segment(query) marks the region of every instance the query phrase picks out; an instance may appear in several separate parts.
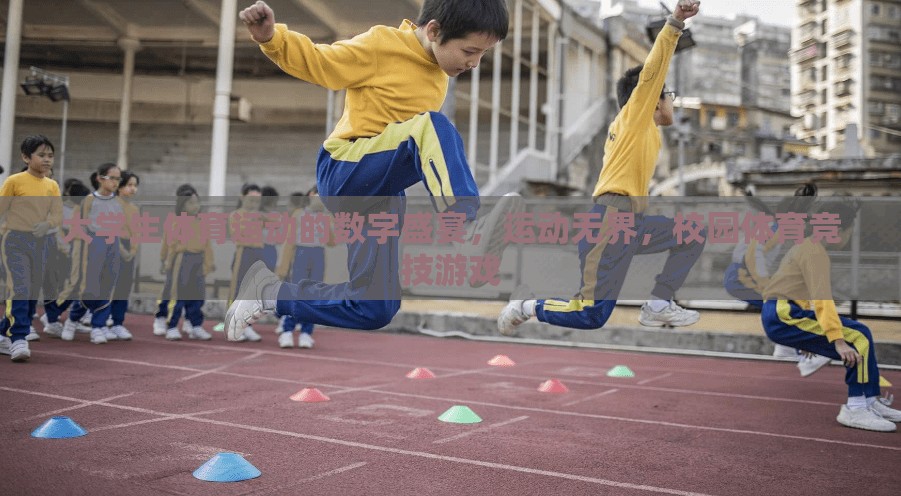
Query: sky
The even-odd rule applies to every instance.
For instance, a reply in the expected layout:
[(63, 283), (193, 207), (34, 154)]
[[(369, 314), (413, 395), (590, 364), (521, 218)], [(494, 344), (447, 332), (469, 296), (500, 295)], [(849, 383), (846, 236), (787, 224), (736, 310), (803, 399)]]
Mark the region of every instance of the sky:
[[(791, 27), (796, 15), (795, 1), (791, 0), (701, 0), (701, 14), (720, 17), (729, 17), (738, 14), (745, 14), (757, 16), (762, 21), (768, 24), (774, 24)], [(640, 5), (650, 7), (659, 7), (659, 0), (639, 0)], [(662, 0), (671, 10), (676, 5), (676, 0)]]

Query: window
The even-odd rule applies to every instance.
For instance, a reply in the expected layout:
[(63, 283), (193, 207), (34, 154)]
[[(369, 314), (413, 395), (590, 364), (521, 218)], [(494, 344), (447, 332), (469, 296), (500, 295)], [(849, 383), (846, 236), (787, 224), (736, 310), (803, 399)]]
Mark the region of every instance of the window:
[(881, 138), (881, 132), (874, 129), (870, 129), (869, 132), (869, 138), (875, 140), (877, 140)]
[(871, 14), (874, 16), (879, 16), (881, 11), (880, 4), (878, 3), (873, 3), (871, 7)]
[(707, 110), (706, 114), (707, 120), (707, 125), (710, 126), (713, 121), (716, 117), (716, 111), (714, 110)]
[(821, 91), (820, 98), (820, 103), (823, 105), (827, 104), (828, 98), (828, 91), (825, 89)]
[(739, 124), (739, 116), (738, 112), (730, 111), (727, 115), (727, 120), (728, 126), (734, 128), (738, 126)]
[(820, 70), (820, 81), (826, 81), (828, 77), (828, 67), (826, 66), (822, 66)]

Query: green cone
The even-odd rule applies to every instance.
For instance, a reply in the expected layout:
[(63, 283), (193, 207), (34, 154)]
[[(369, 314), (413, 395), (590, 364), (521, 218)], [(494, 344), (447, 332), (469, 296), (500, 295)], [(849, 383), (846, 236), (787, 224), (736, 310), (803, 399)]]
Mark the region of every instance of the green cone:
[(213, 330), (217, 332), (223, 332), (225, 327), (224, 323), (220, 323), (215, 326), (214, 326)]
[(465, 424), (478, 423), (483, 420), (467, 406), (457, 405), (452, 407), (442, 414), (439, 418), (442, 422)]
[(628, 367), (624, 365), (617, 365), (608, 371), (607, 374), (608, 377), (619, 377), (630, 378), (635, 377), (634, 372)]

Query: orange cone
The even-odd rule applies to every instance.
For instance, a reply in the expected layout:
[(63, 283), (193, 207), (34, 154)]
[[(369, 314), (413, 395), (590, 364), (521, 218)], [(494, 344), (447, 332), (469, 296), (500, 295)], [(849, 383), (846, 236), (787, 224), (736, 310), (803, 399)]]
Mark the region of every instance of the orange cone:
[(515, 366), (515, 362), (505, 355), (498, 355), (493, 358), (487, 362), (489, 365), (501, 367), (510, 367)]
[(305, 388), (290, 397), (291, 400), (299, 402), (321, 402), (330, 401), (330, 398), (325, 395), (316, 388)]
[(412, 379), (434, 379), (435, 375), (427, 368), (416, 368), (405, 375), (406, 377)]
[(566, 393), (570, 390), (560, 381), (556, 379), (549, 379), (543, 383), (538, 387), (538, 391), (546, 393)]

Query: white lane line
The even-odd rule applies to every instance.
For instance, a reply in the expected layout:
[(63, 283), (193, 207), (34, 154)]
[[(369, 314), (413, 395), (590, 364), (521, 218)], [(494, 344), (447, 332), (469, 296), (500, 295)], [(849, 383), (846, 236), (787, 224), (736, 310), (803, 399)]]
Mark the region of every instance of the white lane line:
[(187, 418), (198, 415), (207, 415), (220, 413), (233, 409), (231, 408), (219, 408), (221, 409), (210, 410), (185, 414), (169, 414), (163, 417), (160, 417), (131, 422), (104, 426), (91, 428), (89, 432), (94, 432), (135, 426), (164, 421)]
[(662, 487), (629, 483), (565, 473), (491, 462), (466, 458), (441, 455), (427, 452), (416, 451), (319, 436), (222, 421), (211, 419), (193, 417), (188, 420), (226, 427), (238, 428), (258, 432), (304, 439), (355, 448), (435, 460), (528, 474), (557, 478), (607, 486), (682, 496), (709, 496), (704, 494)]
[(581, 398), (580, 399), (563, 404), (564, 407), (570, 406), (587, 401), (600, 397), (617, 392), (620, 389), (611, 389), (599, 393)]
[(239, 363), (251, 360), (263, 355), (263, 352), (258, 351), (256, 352), (233, 361), (211, 369), (193, 374), (177, 380), (176, 382), (183, 382), (207, 375), (223, 371), (228, 368)]
[(276, 492), (281, 492), (296, 486), (306, 483), (329, 477), (362, 467), (368, 464), (368, 462), (359, 462), (348, 465), (329, 471), (318, 474), (287, 484), (274, 487), (267, 487), (242, 493), (238, 496), (247, 496), (264, 494)]
[(669, 372), (653, 377), (637, 382), (637, 385), (644, 385), (657, 380), (665, 378), (670, 376), (674, 373), (672, 372)]
[(692, 429), (739, 434), (744, 434), (807, 441), (811, 441), (860, 447), (884, 449), (895, 451), (901, 451), (901, 447), (851, 442), (838, 440), (747, 430), (705, 426), (652, 420), (637, 419), (603, 415), (518, 406), (507, 405), (466, 399), (457, 399), (388, 391), (382, 390), (372, 390), (367, 392), (382, 395), (388, 395), (438, 401), (445, 403), (479, 405), (519, 411), (607, 420), (644, 424), (665, 426), (688, 429)]
[(528, 416), (521, 416), (509, 420), (489, 425), (485, 427), (472, 430), (453, 436), (433, 441), (434, 444), (442, 444), (453, 441), (476, 434), (477, 434), (508, 425), (528, 419)]
[(136, 392), (132, 392), (109, 397), (94, 401), (87, 401), (80, 404), (34, 415), (17, 420), (16, 422), (24, 422), (43, 418), (71, 411), (98, 404), (133, 395)]

